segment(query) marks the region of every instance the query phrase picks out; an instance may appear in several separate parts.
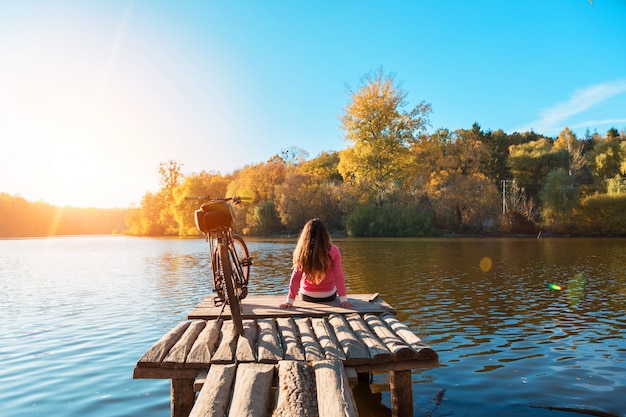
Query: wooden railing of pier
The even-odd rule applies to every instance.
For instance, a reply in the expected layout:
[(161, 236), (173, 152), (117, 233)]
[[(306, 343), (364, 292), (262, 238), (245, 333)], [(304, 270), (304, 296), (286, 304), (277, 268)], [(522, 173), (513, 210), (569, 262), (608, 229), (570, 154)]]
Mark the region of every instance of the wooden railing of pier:
[(284, 296), (249, 296), (243, 302), (244, 334), (238, 337), (226, 309), (220, 318), (221, 308), (215, 307), (212, 296), (208, 296), (188, 314), (188, 320), (180, 323), (149, 348), (136, 364), (133, 378), (159, 378), (171, 380), (171, 413), (172, 417), (203, 416), (285, 416), (289, 415), (358, 416), (350, 385), (368, 379), (357, 377), (375, 372), (389, 373), (393, 417), (413, 416), (411, 369), (438, 367), (438, 355), (404, 324), (396, 319), (394, 309), (375, 295), (352, 295), (349, 300), (355, 305), (350, 309), (341, 308), (338, 302), (321, 304), (298, 301), (291, 310), (277, 308)]

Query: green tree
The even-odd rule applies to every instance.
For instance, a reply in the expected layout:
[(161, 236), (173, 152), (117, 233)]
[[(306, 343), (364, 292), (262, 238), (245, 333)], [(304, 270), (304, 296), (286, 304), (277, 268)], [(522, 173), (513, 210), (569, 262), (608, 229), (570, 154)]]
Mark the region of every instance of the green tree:
[(507, 160), (509, 155), (509, 146), (513, 144), (510, 136), (500, 129), (493, 132), (490, 131), (483, 134), (482, 140), (489, 152), (489, 156), (482, 161), (482, 172), (495, 183), (497, 184), (504, 180), (511, 178), (511, 173), (507, 164)]
[(542, 211), (545, 224), (553, 229), (560, 230), (563, 225), (571, 216), (579, 201), (579, 195), (577, 191), (573, 186), (571, 177), (565, 169), (562, 168), (551, 171), (548, 175), (540, 194), (542, 202)]
[(542, 138), (537, 140), (517, 145), (510, 145), (509, 152), (508, 164), (515, 179), (520, 187), (524, 188), (529, 192), (531, 196), (537, 195), (547, 175), (554, 169), (558, 168), (569, 169), (569, 152), (565, 149), (553, 149), (552, 141), (546, 138)]
[(405, 179), (406, 168), (409, 161), (409, 147), (425, 129), (429, 122), (428, 117), (431, 111), (431, 105), (423, 102), (408, 111), (403, 110), (408, 103), (406, 99), (407, 93), (395, 85), (394, 75), (385, 75), (382, 69), (366, 74), (361, 81), (361, 87), (355, 91), (350, 91), (350, 101), (346, 106), (341, 120), (345, 138), (351, 145), (340, 153), (340, 161), (338, 169), (344, 179), (357, 185), (363, 193), (364, 200), (383, 204), (386, 192), (394, 183), (401, 182)]
[(608, 180), (619, 174), (622, 169), (626, 155), (622, 155), (622, 146), (620, 143), (619, 135), (616, 136), (615, 132), (609, 130), (605, 138), (596, 140), (593, 149), (586, 154), (586, 161), (595, 180), (600, 186), (605, 187)]

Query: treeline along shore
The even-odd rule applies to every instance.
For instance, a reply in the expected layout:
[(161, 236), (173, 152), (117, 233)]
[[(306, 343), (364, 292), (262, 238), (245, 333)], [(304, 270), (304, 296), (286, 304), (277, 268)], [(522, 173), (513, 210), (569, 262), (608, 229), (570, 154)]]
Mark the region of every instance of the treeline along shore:
[(117, 232), (140, 236), (197, 236), (194, 218), (195, 203), (184, 198), (196, 195), (248, 197), (248, 202), (236, 206), (237, 232), (249, 235), (269, 235), (296, 233), (309, 218), (320, 217), (333, 232), (354, 236), (405, 236), (545, 234), (580, 236), (626, 236), (626, 132), (611, 128), (604, 134), (587, 132), (580, 138), (566, 126), (555, 138), (531, 132), (484, 131), (477, 122), (469, 129), (427, 131), (432, 106), (424, 101), (407, 110), (406, 92), (396, 86), (393, 75), (384, 75), (381, 69), (365, 76), (360, 87), (353, 91), (340, 119), (347, 146), (344, 150), (323, 152), (313, 158), (296, 146), (284, 149), (264, 162), (248, 165), (229, 174), (207, 171), (183, 175), (179, 161), (162, 162), (158, 168), (161, 181), (159, 192), (147, 192), (138, 204), (125, 210), (55, 208), (41, 203), (29, 203), (17, 197), (2, 195), (0, 199), (0, 237), (37, 235)]
[(0, 192), (0, 238), (35, 237), (65, 235), (104, 234), (123, 233), (129, 229), (124, 220), (128, 209), (106, 209), (90, 208), (58, 207), (42, 202), (30, 202), (21, 197), (13, 196)]

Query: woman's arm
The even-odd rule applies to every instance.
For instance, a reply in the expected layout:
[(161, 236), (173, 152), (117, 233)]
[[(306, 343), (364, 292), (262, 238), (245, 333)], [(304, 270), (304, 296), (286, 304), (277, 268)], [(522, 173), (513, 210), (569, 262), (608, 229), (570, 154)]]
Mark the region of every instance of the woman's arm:
[(333, 262), (332, 271), (334, 278), (337, 291), (342, 307), (346, 308), (350, 308), (353, 306), (351, 302), (349, 302), (347, 296), (347, 292), (345, 282), (345, 277), (343, 271), (341, 259), (341, 255), (340, 251), (338, 247), (333, 245), (331, 248), (331, 258)]
[(292, 307), (296, 297), (299, 289), (302, 276), (302, 272), (294, 269), (290, 278), (288, 294), (286, 302), (278, 306), (281, 308), (288, 308)]

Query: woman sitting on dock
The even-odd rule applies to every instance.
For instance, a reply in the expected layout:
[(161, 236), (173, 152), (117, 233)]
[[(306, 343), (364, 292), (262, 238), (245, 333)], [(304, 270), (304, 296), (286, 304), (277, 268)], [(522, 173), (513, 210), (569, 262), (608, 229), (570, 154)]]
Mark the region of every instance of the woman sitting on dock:
[(304, 301), (315, 302), (329, 302), (335, 300), (338, 295), (342, 307), (351, 309), (352, 305), (347, 298), (344, 274), (342, 269), (340, 249), (332, 243), (330, 235), (322, 221), (318, 219), (311, 219), (305, 225), (299, 237), (293, 256), (293, 271), (290, 279), (287, 303), (280, 304), (280, 308), (291, 308), (299, 291)]

